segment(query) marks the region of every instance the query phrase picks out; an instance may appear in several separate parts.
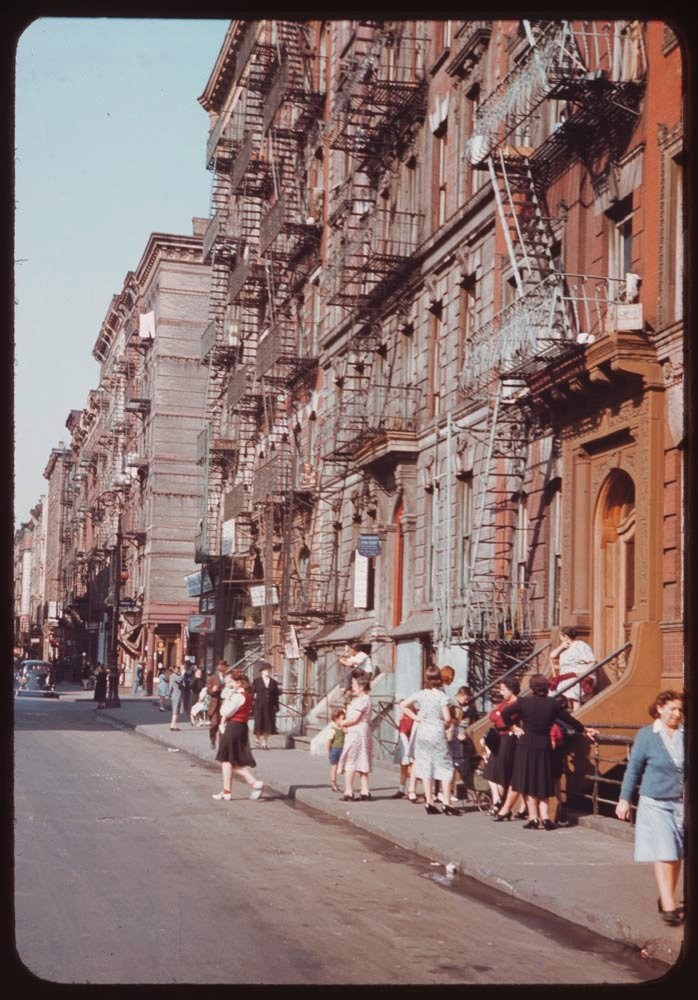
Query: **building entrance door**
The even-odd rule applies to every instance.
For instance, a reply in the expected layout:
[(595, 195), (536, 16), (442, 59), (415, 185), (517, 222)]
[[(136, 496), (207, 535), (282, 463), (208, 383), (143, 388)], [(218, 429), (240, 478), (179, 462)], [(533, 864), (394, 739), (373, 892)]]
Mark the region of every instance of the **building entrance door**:
[(635, 604), (635, 490), (633, 479), (625, 472), (616, 468), (602, 485), (597, 512), (594, 553), (595, 566), (594, 581), (595, 596), (593, 642), (597, 657), (601, 659), (628, 641), (630, 628), (629, 615)]

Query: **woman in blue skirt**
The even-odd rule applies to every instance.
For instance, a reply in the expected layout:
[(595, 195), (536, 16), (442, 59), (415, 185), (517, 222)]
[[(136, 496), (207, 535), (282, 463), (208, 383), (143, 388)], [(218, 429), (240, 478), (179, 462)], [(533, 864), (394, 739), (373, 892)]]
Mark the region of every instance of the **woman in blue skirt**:
[(675, 926), (683, 921), (683, 910), (678, 906), (676, 896), (684, 850), (684, 757), (683, 694), (668, 689), (659, 694), (648, 712), (655, 721), (639, 731), (635, 740), (621, 788), (616, 814), (622, 821), (630, 818), (630, 803), (635, 790), (639, 788), (639, 799), (636, 818), (634, 858), (635, 862), (652, 862), (659, 892), (658, 909), (665, 923)]

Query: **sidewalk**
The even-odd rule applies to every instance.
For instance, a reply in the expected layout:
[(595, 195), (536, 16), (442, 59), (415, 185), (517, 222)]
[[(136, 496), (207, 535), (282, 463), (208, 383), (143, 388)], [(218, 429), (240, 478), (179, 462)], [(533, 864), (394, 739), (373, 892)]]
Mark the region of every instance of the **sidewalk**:
[[(470, 805), (460, 817), (428, 816), (422, 806), (391, 798), (397, 788), (397, 767), (388, 762), (376, 763), (370, 780), (374, 802), (345, 803), (330, 789), (328, 760), (312, 756), (305, 750), (285, 749), (286, 736), (272, 737), (270, 752), (255, 751), (256, 772), (268, 788), (313, 809), (352, 824), (431, 861), (456, 865), (459, 873), (542, 908), (606, 937), (645, 951), (648, 956), (673, 966), (679, 957), (685, 929), (665, 926), (657, 914), (657, 894), (651, 866), (632, 863), (632, 840), (626, 836), (608, 835), (582, 825), (549, 831), (524, 830), (522, 822), (495, 823)], [(188, 720), (180, 722), (181, 732), (169, 731), (169, 715), (158, 711), (156, 698), (130, 696), (121, 694), (121, 708), (101, 710), (98, 715), (111, 723), (123, 725), (166, 746), (211, 763), (211, 794), (219, 788), (218, 770), (205, 728), (192, 728)], [(58, 690), (62, 700), (92, 701), (92, 692), (83, 692), (78, 685), (62, 684)], [(227, 806), (211, 802), (212, 809)], [(606, 821), (614, 831), (615, 820)]]

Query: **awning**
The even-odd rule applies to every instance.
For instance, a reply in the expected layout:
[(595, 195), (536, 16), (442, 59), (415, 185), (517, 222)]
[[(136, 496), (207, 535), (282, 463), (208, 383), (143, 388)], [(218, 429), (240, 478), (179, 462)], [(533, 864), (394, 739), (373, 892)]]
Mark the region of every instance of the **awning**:
[(298, 641), (301, 647), (305, 648), (316, 645), (325, 639), (323, 638), (331, 633), (336, 627), (334, 624), (325, 624), (317, 628), (311, 630), (306, 633), (297, 633)]
[(118, 637), (117, 641), (120, 647), (129, 655), (135, 658), (141, 658), (141, 651), (136, 647), (126, 640)]
[(364, 618), (347, 622), (331, 631), (322, 637), (322, 643), (330, 643), (349, 642), (353, 640), (359, 640), (363, 639), (365, 633), (374, 628), (376, 623), (374, 618)]
[(131, 643), (136, 643), (142, 629), (142, 623), (138, 623), (131, 631), (126, 634), (126, 639)]
[(394, 640), (420, 635), (432, 632), (434, 627), (434, 615), (433, 610), (412, 613), (404, 622), (387, 632), (387, 635)]

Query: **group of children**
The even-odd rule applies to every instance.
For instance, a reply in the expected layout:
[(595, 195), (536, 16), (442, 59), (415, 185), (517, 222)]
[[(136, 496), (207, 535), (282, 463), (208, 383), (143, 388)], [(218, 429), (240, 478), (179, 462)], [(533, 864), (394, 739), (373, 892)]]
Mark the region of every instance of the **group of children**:
[[(449, 705), (452, 722), (448, 743), (454, 769), (453, 788), (459, 779), (465, 780), (470, 770), (471, 758), (476, 751), (466, 730), (478, 717), (471, 704), (472, 694), (469, 687), (461, 685), (454, 697), (454, 703)], [(417, 800), (416, 786), (418, 779), (412, 773), (413, 756), (412, 743), (414, 732), (414, 720), (401, 712), (398, 724), (398, 740), (393, 760), (400, 766), (399, 791), (395, 792), (394, 798), (406, 798), (413, 803)], [(330, 766), (330, 781), (332, 790), (338, 792), (337, 771), (344, 743), (345, 731), (339, 724), (346, 714), (344, 709), (339, 708), (332, 713), (332, 726), (328, 741), (328, 750)], [(452, 667), (444, 667), (441, 672), (445, 684), (452, 683), (454, 675)]]

